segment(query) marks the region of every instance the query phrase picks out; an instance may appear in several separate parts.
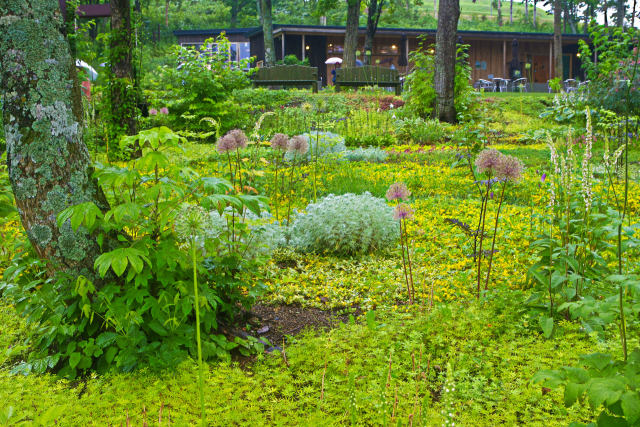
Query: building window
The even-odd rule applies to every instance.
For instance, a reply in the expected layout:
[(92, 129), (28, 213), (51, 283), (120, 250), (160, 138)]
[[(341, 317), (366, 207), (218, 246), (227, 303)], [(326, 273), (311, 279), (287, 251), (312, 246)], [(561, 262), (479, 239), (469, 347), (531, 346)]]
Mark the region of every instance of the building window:
[[(242, 60), (250, 58), (250, 42), (229, 42), (228, 58), (228, 62), (237, 64)], [(202, 48), (202, 43), (181, 43), (181, 47), (192, 48), (204, 52)], [(219, 43), (213, 43), (208, 46), (208, 50), (213, 53), (218, 52)], [(249, 69), (248, 65), (246, 68)]]

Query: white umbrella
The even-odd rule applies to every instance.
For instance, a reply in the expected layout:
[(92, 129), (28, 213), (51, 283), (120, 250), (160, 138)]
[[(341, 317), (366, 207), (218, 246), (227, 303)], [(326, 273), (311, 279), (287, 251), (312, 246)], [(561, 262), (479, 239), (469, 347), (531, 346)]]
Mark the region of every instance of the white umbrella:
[(98, 75), (98, 74), (95, 69), (85, 62), (81, 60), (77, 59), (76, 60), (76, 67), (85, 69), (87, 72), (91, 81), (95, 81), (97, 79)]
[(333, 65), (337, 64), (341, 64), (343, 61), (341, 58), (337, 57), (331, 57), (325, 61), (325, 64)]

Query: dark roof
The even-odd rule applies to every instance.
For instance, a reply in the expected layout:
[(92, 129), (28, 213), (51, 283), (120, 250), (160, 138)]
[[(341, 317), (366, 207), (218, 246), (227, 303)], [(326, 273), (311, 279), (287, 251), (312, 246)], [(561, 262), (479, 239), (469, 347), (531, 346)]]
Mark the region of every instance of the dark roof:
[[(553, 38), (553, 33), (527, 32), (483, 31), (458, 30), (458, 36), (474, 38), (480, 37), (488, 39), (510, 39), (549, 40)], [(290, 32), (336, 34), (344, 32), (345, 26), (339, 26), (299, 25), (289, 24), (273, 24), (274, 33), (285, 31)], [(189, 35), (196, 36), (219, 35), (223, 30), (227, 34), (239, 34), (248, 37), (252, 37), (262, 33), (262, 27), (252, 27), (248, 28), (221, 29), (199, 30), (178, 30), (174, 31), (174, 35), (179, 36), (184, 36)], [(376, 34), (381, 35), (389, 34), (414, 36), (422, 34), (431, 34), (435, 36), (437, 29), (403, 28), (378, 28)], [(584, 34), (563, 34), (563, 38), (569, 40), (588, 39), (588, 35)], [(358, 31), (362, 33), (366, 32), (366, 27), (360, 27)]]

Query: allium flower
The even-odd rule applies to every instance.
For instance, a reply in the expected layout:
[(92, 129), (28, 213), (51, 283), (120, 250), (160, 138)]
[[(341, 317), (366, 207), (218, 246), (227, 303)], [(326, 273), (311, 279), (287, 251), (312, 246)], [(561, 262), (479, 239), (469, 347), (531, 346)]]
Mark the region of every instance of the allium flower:
[(391, 201), (401, 199), (406, 201), (411, 194), (405, 183), (393, 183), (389, 188), (386, 193), (387, 200)]
[(513, 156), (507, 155), (503, 155), (498, 163), (495, 168), (496, 174), (500, 179), (510, 181), (516, 181), (520, 179), (523, 171), (523, 165), (521, 161), (517, 158)]
[(158, 114), (158, 110), (154, 108), (152, 108), (149, 110), (149, 114), (153, 116), (157, 115)]
[(486, 171), (493, 172), (497, 166), (500, 160), (503, 155), (498, 151), (494, 149), (486, 149), (480, 152), (476, 158), (475, 164), (478, 169), (478, 173), (483, 173)]
[(236, 149), (236, 141), (234, 137), (229, 134), (222, 137), (217, 141), (216, 148), (219, 153), (223, 154), (232, 150)]
[(174, 224), (174, 228), (180, 240), (185, 240), (196, 239), (204, 235), (204, 231), (208, 224), (209, 218), (205, 210), (201, 207), (197, 205), (184, 204), (177, 215)]
[(169, 111), (167, 107), (162, 107), (159, 112), (160, 114), (167, 115), (169, 114)]
[(276, 133), (271, 139), (271, 147), (276, 150), (284, 151), (287, 150), (287, 147), (289, 140), (288, 136), (284, 134), (280, 133)]
[(397, 220), (405, 220), (412, 219), (414, 215), (414, 210), (408, 205), (404, 203), (399, 203), (394, 209), (393, 214), (393, 218)]
[(302, 155), (306, 154), (309, 149), (309, 143), (305, 137), (301, 135), (299, 135), (291, 138), (288, 143), (287, 150), (295, 154)]
[(306, 102), (301, 105), (301, 107), (302, 111), (306, 113), (307, 113), (311, 112), (313, 108), (311, 104), (307, 102)]
[(234, 129), (230, 131), (229, 130), (228, 135), (234, 138), (235, 142), (235, 148), (239, 149), (242, 148), (246, 148), (248, 142), (248, 138), (247, 137), (243, 131), (239, 129)]
[(546, 179), (547, 175), (546, 172), (542, 174), (541, 178), (541, 182), (544, 183)]

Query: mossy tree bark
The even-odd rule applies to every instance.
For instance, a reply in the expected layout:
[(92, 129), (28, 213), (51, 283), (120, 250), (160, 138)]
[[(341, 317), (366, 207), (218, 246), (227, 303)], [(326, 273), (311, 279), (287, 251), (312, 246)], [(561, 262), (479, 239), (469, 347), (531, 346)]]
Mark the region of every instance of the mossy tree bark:
[(82, 108), (74, 94), (79, 93), (79, 84), (75, 74), (75, 63), (70, 54), (69, 44), (62, 33), (64, 23), (56, 0), (7, 0), (0, 3), (0, 89), (3, 101), (3, 118), (7, 149), (8, 171), (21, 221), (38, 256), (51, 260), (50, 271), (61, 271), (94, 279), (93, 264), (100, 251), (95, 237), (82, 228), (74, 232), (67, 222), (58, 228), (55, 217), (64, 209), (75, 204), (91, 201), (105, 211), (108, 207), (106, 198), (92, 175), (91, 159), (82, 138)]
[(440, 0), (439, 5), (438, 24), (436, 36), (435, 70), (434, 77), (434, 83), (436, 94), (436, 100), (435, 117), (440, 120), (452, 123), (456, 121), (456, 113), (454, 99), (457, 28), (460, 11), (459, 0)]
[(356, 61), (356, 54), (358, 38), (359, 15), (360, 15), (361, 0), (347, 0), (347, 16), (345, 32), (344, 51), (342, 67), (355, 67)]
[(112, 76), (109, 80), (109, 89), (111, 109), (110, 114), (110, 142), (115, 146), (121, 135), (135, 135), (137, 131), (137, 97), (134, 82), (133, 52), (131, 20), (131, 7), (130, 0), (111, 0), (111, 28), (109, 53)]
[(260, 7), (261, 19), (263, 30), (265, 65), (270, 66), (275, 65), (276, 59), (273, 35), (272, 6), (272, 0), (260, 0)]

